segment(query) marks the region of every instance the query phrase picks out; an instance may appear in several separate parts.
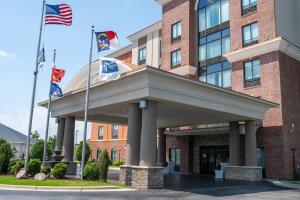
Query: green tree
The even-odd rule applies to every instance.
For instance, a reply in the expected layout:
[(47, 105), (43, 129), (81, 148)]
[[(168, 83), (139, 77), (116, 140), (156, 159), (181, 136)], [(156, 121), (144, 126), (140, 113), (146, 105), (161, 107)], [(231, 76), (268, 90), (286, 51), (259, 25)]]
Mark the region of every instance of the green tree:
[(5, 139), (0, 139), (0, 174), (4, 173), (5, 175), (8, 171), (10, 160), (10, 159), (12, 156), (12, 152), (11, 145), (4, 140)]
[[(42, 140), (38, 140), (31, 148), (30, 154), (30, 158), (33, 159), (37, 159), (41, 161), (43, 160), (44, 143), (44, 141)], [(50, 150), (48, 144), (47, 147), (47, 156), (48, 160), (47, 158), (48, 161), (52, 155), (52, 152)]]
[(105, 149), (106, 150), (102, 151), (98, 161), (100, 166), (99, 174), (100, 180), (101, 181), (106, 182), (107, 180), (108, 171), (109, 165), (109, 156), (107, 150)]
[(38, 141), (40, 137), (40, 133), (39, 135), (38, 131), (34, 131), (31, 136), (34, 140)]
[[(81, 161), (82, 159), (82, 154), (83, 142), (82, 140), (78, 146), (77, 145), (76, 152), (76, 159), (77, 161)], [(91, 152), (90, 148), (88, 144), (86, 144), (85, 157), (85, 162), (87, 162), (91, 154)]]
[(52, 136), (50, 137), (49, 137), (48, 141), (48, 145), (51, 152), (53, 153), (55, 149), (57, 137), (56, 136)]

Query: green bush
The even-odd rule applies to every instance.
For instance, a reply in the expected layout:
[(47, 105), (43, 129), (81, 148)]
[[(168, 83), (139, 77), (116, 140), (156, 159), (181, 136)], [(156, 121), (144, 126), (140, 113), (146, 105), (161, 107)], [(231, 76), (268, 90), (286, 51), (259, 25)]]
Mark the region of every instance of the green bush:
[[(82, 159), (82, 154), (83, 142), (82, 140), (78, 146), (77, 145), (76, 152), (76, 159), (77, 161), (81, 161)], [(91, 152), (90, 148), (88, 144), (86, 144), (85, 157), (85, 162), (87, 162), (91, 154)]]
[(24, 161), (25, 160), (19, 160), (21, 161), (17, 161), (16, 164), (12, 167), (12, 171), (15, 175), (16, 174), (23, 168), (24, 168), (24, 164), (25, 166)]
[(84, 168), (84, 177), (88, 180), (94, 181), (99, 180), (100, 176), (99, 178), (100, 168), (99, 163), (93, 162), (86, 164)]
[(38, 173), (40, 172), (41, 168), (41, 164), (39, 160), (37, 159), (31, 159), (28, 164), (28, 173), (29, 175), (34, 176)]
[(67, 170), (67, 165), (64, 163), (59, 163), (57, 164), (56, 164), (52, 170), (52, 173), (55, 178), (60, 179), (64, 178), (66, 174)]
[(41, 168), (41, 173), (44, 173), (46, 175), (50, 174), (51, 170), (51, 168), (47, 166)]
[(124, 165), (124, 161), (122, 160), (117, 160), (113, 162), (112, 165), (118, 167), (121, 165)]
[(11, 160), (8, 167), (8, 173), (10, 174), (14, 174), (14, 171), (13, 171), (15, 164), (16, 166), (17, 160)]
[(107, 150), (105, 149), (106, 150), (102, 151), (100, 156), (99, 159), (100, 170), (99, 171), (100, 181), (106, 182), (107, 181), (107, 177), (109, 165), (109, 158)]
[[(41, 161), (43, 161), (43, 157), (44, 145), (44, 141), (42, 140), (37, 141), (31, 148), (30, 155), (31, 160), (32, 159), (37, 159)], [(47, 155), (48, 159), (46, 160), (49, 160), (50, 156), (51, 158), (52, 152), (50, 150), (48, 144), (47, 147)]]
[(10, 159), (12, 156), (12, 152), (11, 145), (4, 140), (5, 139), (0, 139), (0, 174), (4, 174), (8, 173), (9, 163), (10, 163)]

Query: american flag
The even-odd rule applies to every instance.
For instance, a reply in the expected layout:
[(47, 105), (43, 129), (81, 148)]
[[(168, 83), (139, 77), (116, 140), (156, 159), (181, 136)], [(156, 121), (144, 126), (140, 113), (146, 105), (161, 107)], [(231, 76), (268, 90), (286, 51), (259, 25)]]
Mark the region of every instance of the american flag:
[(58, 24), (70, 26), (72, 25), (72, 10), (70, 6), (66, 4), (52, 5), (46, 4), (46, 11), (45, 20), (45, 24)]

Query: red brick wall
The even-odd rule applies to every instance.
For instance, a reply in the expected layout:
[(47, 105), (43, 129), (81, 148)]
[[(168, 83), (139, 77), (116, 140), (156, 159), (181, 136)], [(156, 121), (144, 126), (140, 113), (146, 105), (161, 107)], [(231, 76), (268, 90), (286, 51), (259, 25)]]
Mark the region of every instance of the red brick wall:
[[(171, 66), (171, 52), (181, 48), (182, 60), (181, 66), (191, 65), (196, 66), (195, 60), (197, 43), (196, 40), (196, 34), (195, 30), (196, 26), (196, 13), (194, 10), (195, 0), (174, 0), (163, 7), (162, 30), (162, 62), (161, 69), (169, 71)], [(182, 30), (181, 41), (176, 42), (172, 44), (171, 39), (171, 25), (181, 20)]]
[(259, 27), (259, 42), (264, 42), (276, 38), (275, 10), (275, 0), (259, 0), (257, 6), (257, 11), (244, 16), (241, 15), (241, 0), (230, 0), (230, 18), (231, 40), (231, 51), (234, 51), (243, 48), (242, 41), (242, 26), (258, 21)]
[(110, 158), (111, 158), (111, 150), (114, 149), (118, 151), (118, 154), (120, 151), (120, 155), (118, 155), (118, 157), (120, 156), (120, 160), (125, 160), (126, 151), (125, 146), (126, 148), (126, 140), (117, 140), (113, 141), (90, 141), (90, 143), (91, 151), (92, 151), (90, 159), (92, 160), (97, 159), (97, 149), (101, 149), (102, 151), (105, 149), (107, 150)]
[[(293, 178), (294, 172), (293, 157), (291, 149), (296, 149), (296, 165), (300, 165), (300, 102), (300, 62), (294, 59), (283, 53), (279, 53), (280, 66), (281, 84), (282, 101), (283, 115), (283, 137), (284, 146), (283, 144), (284, 163), (285, 163), (284, 167), (285, 177), (289, 178)], [(298, 177), (300, 177), (300, 168), (297, 169)]]
[(180, 171), (183, 172), (188, 172), (190, 168), (189, 164), (190, 154), (189, 150), (190, 144), (189, 146), (190, 141), (189, 136), (183, 136), (179, 137), (175, 136), (169, 136), (168, 134), (166, 141), (166, 150), (167, 155), (166, 160), (169, 161), (169, 149), (172, 148), (176, 148), (181, 150), (180, 154), (181, 158), (181, 162)]

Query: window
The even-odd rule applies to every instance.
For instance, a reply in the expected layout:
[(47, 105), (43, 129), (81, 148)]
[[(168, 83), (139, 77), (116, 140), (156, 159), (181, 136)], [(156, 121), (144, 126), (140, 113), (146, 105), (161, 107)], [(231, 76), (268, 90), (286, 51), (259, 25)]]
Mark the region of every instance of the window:
[(114, 139), (118, 139), (118, 133), (119, 125), (113, 125), (113, 129), (112, 138)]
[(231, 86), (231, 66), (229, 62), (228, 61), (224, 61), (224, 62), (214, 64), (199, 68), (199, 81), (205, 82), (219, 87), (230, 88)]
[(172, 68), (179, 67), (181, 64), (181, 50), (177, 50), (172, 52), (171, 53), (171, 66)]
[(253, 44), (259, 43), (258, 42), (259, 38), (258, 23), (259, 22), (255, 22), (255, 23), (250, 24), (243, 27), (243, 45), (246, 46)]
[(222, 0), (218, 1), (202, 0), (199, 5), (199, 30), (200, 32), (210, 28), (212, 28), (225, 22), (229, 21), (229, 0)]
[(146, 59), (147, 53), (146, 47), (139, 50), (139, 65), (145, 64), (146, 63)]
[(249, 87), (253, 86), (260, 85), (260, 60), (256, 59), (258, 60), (249, 61), (244, 63), (244, 75), (245, 87)]
[(103, 140), (103, 130), (104, 130), (102, 126), (99, 126), (98, 131), (98, 140)]
[(118, 160), (118, 158), (116, 157), (118, 157), (117, 153), (118, 154), (117, 150), (113, 148), (111, 150), (111, 160), (114, 161)]
[(257, 8), (257, 0), (242, 0), (242, 15), (244, 15), (251, 12), (256, 10)]
[(199, 52), (199, 60), (202, 61), (220, 56), (230, 51), (230, 32), (229, 28), (220, 31), (200, 38), (199, 43), (200, 41)]
[(171, 38), (172, 36), (171, 40), (172, 38), (172, 43), (176, 41), (182, 40), (181, 39), (181, 22), (178, 22), (172, 25), (172, 34)]

